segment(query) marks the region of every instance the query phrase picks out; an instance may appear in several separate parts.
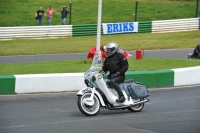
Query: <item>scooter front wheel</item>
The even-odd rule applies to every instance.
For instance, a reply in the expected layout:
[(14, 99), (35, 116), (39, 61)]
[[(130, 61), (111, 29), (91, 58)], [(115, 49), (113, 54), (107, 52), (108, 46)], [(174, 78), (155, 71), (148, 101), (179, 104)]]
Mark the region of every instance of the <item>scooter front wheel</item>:
[[(144, 103), (143, 103), (133, 106), (127, 108), (129, 111), (134, 112), (139, 112), (143, 109), (144, 105)], [(140, 99), (138, 100), (140, 101), (145, 100), (142, 98)]]
[(94, 105), (90, 106), (91, 105), (86, 105), (83, 101), (85, 100), (83, 99), (89, 98), (91, 95), (91, 93), (86, 93), (81, 96), (78, 96), (78, 98), (77, 102), (79, 110), (85, 115), (88, 116), (93, 116), (97, 115), (100, 109), (100, 103), (98, 98), (95, 94), (93, 98), (94, 102)]

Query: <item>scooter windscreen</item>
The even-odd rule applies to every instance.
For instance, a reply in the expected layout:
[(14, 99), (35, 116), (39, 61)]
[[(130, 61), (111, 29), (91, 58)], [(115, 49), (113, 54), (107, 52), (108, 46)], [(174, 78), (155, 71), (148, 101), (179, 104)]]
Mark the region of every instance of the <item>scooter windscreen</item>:
[(89, 70), (86, 71), (85, 75), (89, 75), (93, 73), (99, 73), (99, 72), (102, 68), (102, 57), (101, 52), (99, 49), (97, 52), (96, 50), (93, 60), (92, 65)]

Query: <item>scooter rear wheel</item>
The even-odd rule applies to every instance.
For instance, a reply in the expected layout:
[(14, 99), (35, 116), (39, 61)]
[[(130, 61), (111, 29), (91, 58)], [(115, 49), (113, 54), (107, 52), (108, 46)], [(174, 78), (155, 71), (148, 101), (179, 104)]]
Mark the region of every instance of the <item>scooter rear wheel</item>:
[(95, 94), (93, 98), (94, 102), (94, 105), (92, 106), (87, 105), (83, 102), (84, 100), (85, 99), (90, 97), (91, 95), (91, 93), (86, 93), (81, 96), (79, 96), (77, 102), (79, 110), (85, 115), (88, 116), (93, 116), (97, 115), (100, 109), (100, 103), (98, 98)]
[[(143, 109), (144, 105), (144, 103), (140, 104), (126, 108), (130, 111), (133, 112), (139, 112)], [(138, 101), (141, 101), (145, 99), (142, 98)]]

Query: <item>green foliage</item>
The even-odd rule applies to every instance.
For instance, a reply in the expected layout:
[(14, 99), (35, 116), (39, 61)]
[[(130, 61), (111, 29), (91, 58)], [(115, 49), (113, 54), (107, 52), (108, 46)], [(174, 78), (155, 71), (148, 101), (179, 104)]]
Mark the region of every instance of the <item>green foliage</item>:
[[(57, 1), (53, 0), (11, 0), (0, 0), (0, 12), (1, 12), (0, 16), (1, 20), (0, 22), (0, 26), (32, 26), (36, 25), (35, 13), (41, 5), (45, 11), (45, 13), (50, 4), (54, 8), (58, 11), (53, 16), (51, 25), (61, 25), (61, 18), (60, 12), (63, 6), (70, 8), (70, 0), (66, 1), (67, 0), (61, 0)], [(196, 9), (196, 0), (138, 0), (138, 10), (137, 21), (141, 22), (142, 21), (165, 20), (170, 19), (191, 18), (195, 17)], [(132, 14), (135, 14), (135, 0), (103, 0), (102, 5), (102, 23), (117, 22), (127, 22), (134, 21), (134, 18)], [(98, 0), (72, 0), (72, 24), (93, 24), (97, 23)], [(45, 16), (43, 19), (43, 25), (47, 25), (47, 20)], [(69, 17), (68, 15), (67, 23), (69, 23)]]

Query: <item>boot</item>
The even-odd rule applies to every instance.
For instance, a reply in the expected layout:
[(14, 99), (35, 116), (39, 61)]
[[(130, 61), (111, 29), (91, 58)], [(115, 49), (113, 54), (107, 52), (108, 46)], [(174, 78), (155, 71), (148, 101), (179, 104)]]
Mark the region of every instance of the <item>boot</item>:
[(116, 99), (116, 103), (117, 102), (123, 103), (125, 101), (125, 97), (122, 95), (121, 97), (120, 95), (118, 99)]
[(123, 103), (125, 100), (125, 98), (121, 90), (118, 85), (115, 85), (114, 88), (117, 92), (119, 96), (118, 100), (117, 98), (116, 101), (117, 102)]

